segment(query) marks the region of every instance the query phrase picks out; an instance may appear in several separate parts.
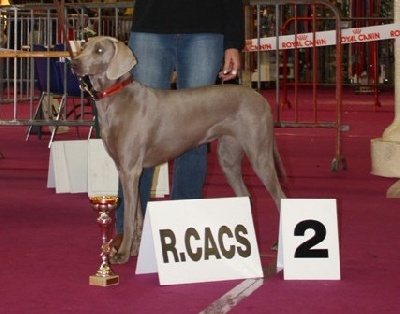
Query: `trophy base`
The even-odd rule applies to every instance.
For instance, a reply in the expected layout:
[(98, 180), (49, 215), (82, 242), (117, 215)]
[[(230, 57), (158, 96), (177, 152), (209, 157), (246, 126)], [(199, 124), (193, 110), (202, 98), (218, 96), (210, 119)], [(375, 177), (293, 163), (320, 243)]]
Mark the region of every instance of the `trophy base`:
[(97, 275), (93, 275), (89, 277), (89, 285), (101, 286), (105, 287), (113, 285), (118, 285), (119, 283), (119, 276), (117, 275), (109, 276), (105, 277), (95, 276)]

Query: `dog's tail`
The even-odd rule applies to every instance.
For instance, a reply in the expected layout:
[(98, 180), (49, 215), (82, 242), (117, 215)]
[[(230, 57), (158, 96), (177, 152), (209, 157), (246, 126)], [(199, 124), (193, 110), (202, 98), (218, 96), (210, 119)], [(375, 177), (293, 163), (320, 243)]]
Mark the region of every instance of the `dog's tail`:
[(281, 158), (277, 145), (275, 138), (274, 141), (273, 154), (275, 167), (277, 174), (278, 178), (283, 182), (285, 182), (287, 178), (286, 172), (282, 162)]

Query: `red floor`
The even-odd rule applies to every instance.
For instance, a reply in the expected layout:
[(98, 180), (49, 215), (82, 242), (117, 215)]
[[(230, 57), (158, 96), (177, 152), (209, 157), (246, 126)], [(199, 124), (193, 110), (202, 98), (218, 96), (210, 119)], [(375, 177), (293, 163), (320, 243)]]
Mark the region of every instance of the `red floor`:
[[(2, 251), (0, 258), (0, 296), (0, 313), (198, 313), (204, 310), (208, 313), (223, 313), (222, 307), (227, 302), (233, 305), (232, 313), (399, 313), (400, 276), (398, 270), (400, 239), (400, 200), (384, 198), (386, 191), (396, 180), (370, 175), (370, 139), (380, 137), (393, 118), (393, 94), (385, 91), (382, 95), (382, 107), (373, 113), (369, 96), (349, 93), (344, 100), (343, 123), (350, 126), (350, 131), (343, 133), (343, 150), (349, 170), (332, 173), (330, 167), (335, 151), (335, 132), (330, 129), (276, 129), (277, 141), (288, 176), (284, 189), (290, 198), (336, 198), (338, 203), (341, 271), (341, 281), (283, 281), (282, 272), (270, 277), (248, 297), (243, 298), (233, 293), (229, 300), (229, 292), (242, 282), (241, 280), (172, 286), (159, 286), (157, 275), (134, 275), (136, 257), (124, 265), (115, 265), (114, 269), (120, 276), (120, 285), (107, 288), (88, 286), (88, 278), (99, 266), (99, 231), (95, 221), (96, 216), (90, 208), (86, 194), (57, 194), (46, 186), (49, 151), (47, 147), (48, 134), (40, 141), (34, 136), (26, 143), (24, 139), (24, 129), (19, 127), (0, 127), (0, 150), (6, 158), (0, 161), (0, 184), (1, 206), (0, 212)], [(252, 193), (254, 223), (256, 228), (263, 267), (273, 262), (277, 255), (269, 247), (277, 239), (279, 217), (268, 194), (245, 162), (243, 175)], [(213, 149), (209, 156), (209, 173), (205, 190), (205, 197), (224, 197), (233, 195), (219, 171)], [(76, 133), (72, 130), (67, 134), (58, 135), (57, 139), (76, 139)], [(265, 94), (273, 100), (273, 91), (267, 90)]]

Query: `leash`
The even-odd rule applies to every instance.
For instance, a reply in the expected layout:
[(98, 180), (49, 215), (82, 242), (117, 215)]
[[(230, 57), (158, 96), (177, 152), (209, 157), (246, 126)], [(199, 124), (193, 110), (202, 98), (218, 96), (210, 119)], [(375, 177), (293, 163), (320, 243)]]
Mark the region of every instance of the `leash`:
[[(80, 88), (82, 91), (87, 93), (92, 99), (92, 100), (97, 101), (105, 97), (109, 97), (116, 93), (120, 90), (127, 85), (131, 84), (133, 81), (131, 76), (112, 86), (100, 92), (95, 91), (91, 85), (89, 80), (87, 77), (83, 77), (77, 76)], [(62, 32), (63, 36), (63, 40), (71, 59), (75, 56), (74, 55), (69, 39), (67, 29), (67, 22), (65, 16), (65, 0), (53, 0), (54, 5), (56, 9), (59, 21), (59, 27)]]
[[(74, 55), (70, 42), (67, 30), (67, 23), (65, 13), (65, 0), (53, 0), (53, 3), (56, 9), (57, 15), (59, 19), (59, 29), (63, 35), (63, 40), (71, 59), (75, 56)], [(90, 82), (89, 82), (88, 78), (77, 77), (80, 89), (85, 92), (89, 95), (92, 101), (92, 106), (94, 114), (94, 127), (96, 134), (96, 138), (101, 138), (100, 131), (100, 126), (98, 120), (97, 110), (94, 104), (96, 97), (93, 88), (89, 86)]]
[(79, 85), (79, 87), (81, 91), (86, 93), (90, 96), (93, 101), (95, 101), (99, 100), (97, 93), (93, 88), (88, 78), (87, 77), (77, 76), (76, 75)]
[(74, 56), (71, 45), (69, 41), (69, 39), (67, 29), (67, 23), (65, 17), (65, 4), (64, 0), (58, 1), (60, 0), (53, 0), (54, 5), (56, 9), (59, 21), (59, 29), (62, 31), (64, 44), (65, 44), (71, 58), (75, 57)]
[[(56, 9), (57, 14), (59, 21), (59, 28), (63, 35), (63, 41), (69, 54), (72, 60), (74, 54), (69, 40), (67, 28), (67, 22), (65, 16), (65, 0), (53, 0), (54, 5)], [(82, 91), (87, 93), (94, 101), (98, 100), (97, 93), (91, 86), (89, 79), (78, 76), (76, 76), (78, 80), (79, 86)]]

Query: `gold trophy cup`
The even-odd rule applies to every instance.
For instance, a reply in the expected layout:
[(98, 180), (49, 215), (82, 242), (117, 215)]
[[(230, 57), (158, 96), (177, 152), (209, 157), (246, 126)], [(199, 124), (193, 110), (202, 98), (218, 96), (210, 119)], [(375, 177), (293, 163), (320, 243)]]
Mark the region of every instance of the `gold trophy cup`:
[(113, 220), (110, 215), (114, 210), (117, 207), (118, 197), (114, 196), (101, 196), (97, 197), (91, 197), (89, 198), (91, 206), (99, 215), (97, 222), (101, 228), (102, 232), (102, 249), (101, 256), (102, 262), (99, 268), (95, 274), (89, 277), (89, 285), (103, 286), (104, 287), (112, 285), (117, 285), (119, 282), (119, 276), (114, 273), (111, 268), (109, 264), (110, 246), (110, 241), (108, 241), (108, 229)]

